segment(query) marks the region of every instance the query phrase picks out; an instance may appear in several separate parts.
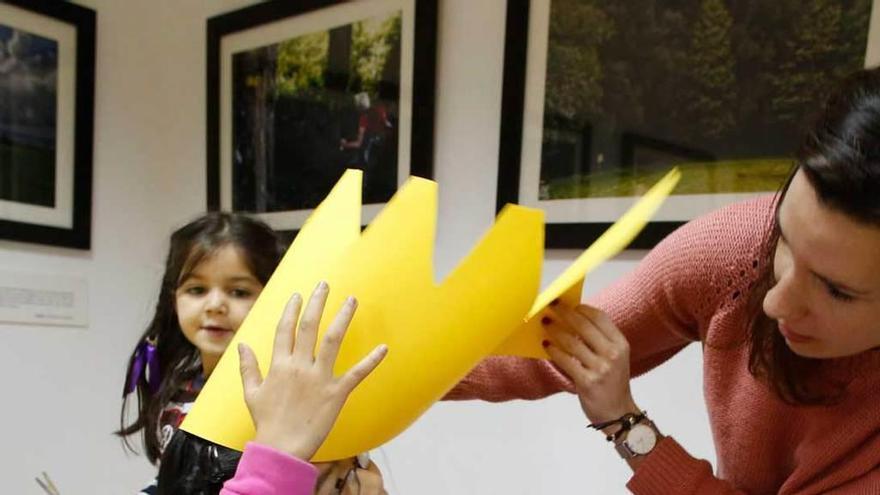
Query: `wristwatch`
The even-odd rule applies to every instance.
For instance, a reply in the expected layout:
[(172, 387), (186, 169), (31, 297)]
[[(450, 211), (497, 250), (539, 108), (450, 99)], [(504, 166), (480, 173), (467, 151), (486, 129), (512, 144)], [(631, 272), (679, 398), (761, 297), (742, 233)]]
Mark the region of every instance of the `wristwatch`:
[(654, 448), (659, 440), (660, 434), (653, 422), (645, 416), (641, 415), (632, 424), (624, 425), (624, 429), (619, 437), (615, 440), (615, 448), (621, 457), (628, 460), (638, 456), (643, 456), (649, 454)]

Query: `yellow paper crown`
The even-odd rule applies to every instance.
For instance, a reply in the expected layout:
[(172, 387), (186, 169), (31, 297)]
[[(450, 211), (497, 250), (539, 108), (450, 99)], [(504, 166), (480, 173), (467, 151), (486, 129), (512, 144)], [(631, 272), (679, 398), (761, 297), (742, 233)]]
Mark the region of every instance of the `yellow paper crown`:
[[(328, 438), (314, 458), (317, 462), (349, 457), (379, 446), (400, 433), (490, 353), (503, 353), (534, 357), (547, 357), (541, 346), (540, 313), (556, 297), (577, 302), (585, 273), (622, 249), (638, 233), (678, 180), (677, 170), (667, 176), (537, 298), (543, 252), (543, 214), (538, 210), (508, 205), (478, 245), (441, 284), (434, 284), (433, 256), (436, 215), (436, 183), (411, 177), (364, 232), (360, 232), (361, 172), (348, 170), (305, 224), (232, 341), (230, 349), (242, 341), (253, 347), (263, 371), (268, 369), (275, 326), (291, 293), (307, 295), (321, 279), (331, 286), (323, 328), (348, 294), (358, 297), (359, 307), (336, 362), (336, 374), (349, 368), (378, 344), (386, 343), (390, 351), (384, 362), (350, 396)], [(181, 427), (187, 432), (239, 451), (256, 433), (243, 399), (237, 351), (224, 354)]]

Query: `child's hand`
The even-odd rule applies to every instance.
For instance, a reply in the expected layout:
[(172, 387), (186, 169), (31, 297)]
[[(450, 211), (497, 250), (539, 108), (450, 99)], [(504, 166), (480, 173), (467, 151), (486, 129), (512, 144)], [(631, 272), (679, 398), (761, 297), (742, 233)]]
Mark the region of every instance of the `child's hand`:
[(384, 485), (382, 475), (376, 464), (371, 462), (365, 467), (358, 467), (354, 457), (329, 463), (316, 463), (319, 473), (315, 495), (387, 495)]
[(244, 344), (239, 345), (241, 369), (245, 400), (256, 427), (255, 441), (275, 448), (308, 461), (325, 440), (347, 398), (356, 386), (374, 370), (387, 353), (387, 347), (381, 344), (350, 370), (338, 378), (333, 376), (333, 369), (343, 337), (352, 319), (357, 303), (353, 298), (349, 298), (326, 331), (317, 357), (315, 351), (318, 328), (329, 289), (323, 281), (315, 290), (302, 316), (294, 344), (294, 333), (302, 303), (301, 297), (296, 293), (289, 301), (277, 327), (271, 364), (266, 377), (262, 379), (256, 358), (252, 350)]

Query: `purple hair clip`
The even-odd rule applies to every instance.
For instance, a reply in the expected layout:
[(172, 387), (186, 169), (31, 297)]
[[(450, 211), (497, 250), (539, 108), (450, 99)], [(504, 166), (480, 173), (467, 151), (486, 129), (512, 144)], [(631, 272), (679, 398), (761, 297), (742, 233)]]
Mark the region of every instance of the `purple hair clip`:
[(126, 385), (124, 395), (128, 395), (135, 390), (142, 374), (146, 371), (145, 379), (150, 391), (154, 394), (158, 391), (160, 382), (159, 364), (155, 340), (149, 338), (145, 338), (136, 349), (129, 376)]

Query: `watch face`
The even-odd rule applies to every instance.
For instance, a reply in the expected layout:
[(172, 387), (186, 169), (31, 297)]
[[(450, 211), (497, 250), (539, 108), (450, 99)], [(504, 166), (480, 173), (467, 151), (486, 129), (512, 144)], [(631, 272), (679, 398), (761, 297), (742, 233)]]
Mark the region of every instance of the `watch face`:
[(638, 455), (646, 455), (653, 449), (657, 441), (657, 436), (653, 429), (646, 425), (642, 424), (636, 424), (631, 428), (626, 437), (625, 443), (632, 452)]

